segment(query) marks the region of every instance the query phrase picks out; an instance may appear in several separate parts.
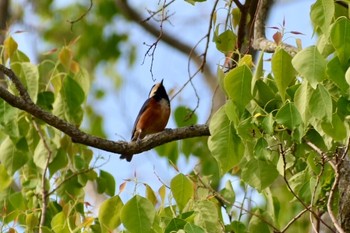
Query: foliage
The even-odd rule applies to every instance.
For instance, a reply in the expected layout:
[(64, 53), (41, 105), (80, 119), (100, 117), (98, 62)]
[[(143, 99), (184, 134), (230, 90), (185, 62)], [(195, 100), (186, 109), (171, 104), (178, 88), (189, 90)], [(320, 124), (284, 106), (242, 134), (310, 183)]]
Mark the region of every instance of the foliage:
[[(236, 65), (225, 74), (219, 66), (218, 74), (222, 88), (226, 94), (228, 100), (212, 117), (209, 124), (210, 138), (195, 138), (169, 143), (155, 149), (160, 156), (167, 156), (175, 166), (180, 155), (197, 157), (201, 164), (189, 174), (178, 173), (168, 184), (164, 183), (157, 191), (145, 183), (146, 195), (135, 194), (124, 203), (116, 191), (115, 177), (101, 169), (104, 159), (95, 156), (90, 148), (74, 143), (61, 132), (0, 100), (0, 126), (1, 130), (0, 163), (0, 231), (13, 232), (20, 227), (29, 232), (38, 231), (40, 225), (42, 232), (110, 232), (115, 229), (128, 232), (235, 232), (239, 233), (250, 232), (303, 232), (317, 222), (322, 222), (321, 215), (325, 213), (332, 214), (327, 202), (331, 203), (334, 212), (339, 208), (334, 183), (338, 178), (337, 162), (346, 156), (343, 148), (349, 145), (350, 87), (349, 61), (350, 57), (350, 19), (334, 1), (315, 1), (311, 9), (311, 18), (319, 40), (317, 44), (301, 50), (293, 57), (281, 47), (276, 50), (269, 64), (271, 73), (264, 73), (264, 54), (253, 64), (251, 55), (240, 54)], [(7, 37), (1, 49), (1, 64), (8, 64), (21, 80), (35, 104), (70, 123), (80, 126), (87, 108), (86, 101), (91, 92), (91, 78), (81, 53), (100, 39), (96, 38), (90, 41), (74, 39), (37, 65), (33, 64), (25, 54), (19, 50), (16, 41), (11, 37)], [(96, 182), (98, 192), (109, 197), (101, 204), (97, 216), (90, 212), (84, 188), (88, 182)], [(235, 27), (229, 27), (223, 33), (215, 32), (214, 39), (217, 49), (225, 54), (235, 49), (232, 44), (237, 38)], [(175, 120), (178, 126), (197, 124), (197, 116), (184, 106), (178, 106), (174, 111)], [(245, 196), (251, 189), (262, 195), (264, 201), (256, 204), (248, 197), (238, 201), (238, 188), (242, 188)], [(119, 35), (111, 41), (107, 39), (105, 46), (111, 48), (110, 43), (119, 43), (124, 37)], [(93, 63), (110, 58), (111, 54), (94, 56)], [(116, 10), (108, 14), (95, 14), (110, 22)], [(109, 5), (98, 4), (94, 10), (109, 9)], [(240, 185), (233, 186), (233, 177), (240, 178)], [(9, 82), (9, 91), (16, 93), (15, 87)], [(309, 213), (313, 222), (303, 213)], [(49, 29), (46, 36), (54, 34)], [(188, 1), (193, 4), (201, 1)], [(91, 22), (98, 22), (92, 17)], [(333, 223), (326, 223), (328, 228)]]

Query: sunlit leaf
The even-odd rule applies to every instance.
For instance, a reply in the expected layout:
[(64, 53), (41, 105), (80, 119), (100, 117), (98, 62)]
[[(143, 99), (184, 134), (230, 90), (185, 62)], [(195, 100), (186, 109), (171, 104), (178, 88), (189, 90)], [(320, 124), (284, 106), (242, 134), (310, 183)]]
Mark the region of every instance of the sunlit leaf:
[(193, 190), (193, 185), (191, 181), (184, 175), (180, 173), (181, 174), (176, 175), (171, 181), (170, 186), (172, 192), (175, 200), (181, 212), (188, 202), (193, 196), (194, 191)]
[(121, 223), (120, 217), (123, 205), (123, 203), (119, 196), (114, 196), (104, 201), (99, 208), (98, 218), (103, 229), (105, 229), (109, 231), (111, 231), (118, 227)]
[(6, 137), (6, 139), (2, 141), (1, 145), (0, 146), (0, 158), (1, 164), (3, 164), (6, 168), (7, 172), (11, 175), (12, 175), (27, 162), (28, 159), (27, 154), (22, 151), (18, 150), (9, 137)]
[(244, 65), (242, 65), (231, 70), (226, 76), (224, 80), (224, 82), (225, 88), (229, 96), (236, 105), (237, 105), (241, 112), (242, 112), (245, 107), (250, 101), (252, 98), (251, 89), (252, 77), (252, 73), (248, 66)]
[(174, 114), (176, 123), (178, 127), (188, 126), (196, 124), (198, 119), (197, 115), (190, 109), (184, 106), (179, 106), (175, 109)]
[(295, 71), (293, 67), (291, 62), (292, 58), (286, 51), (282, 49), (278, 49), (274, 54), (272, 58), (272, 70), (277, 86), (279, 93), (283, 101), (285, 98), (286, 90), (287, 88), (295, 78)]
[(153, 190), (148, 184), (144, 184), (146, 188), (146, 198), (151, 201), (152, 204), (155, 205), (159, 202), (158, 201), (154, 191)]
[(219, 219), (218, 210), (218, 206), (217, 206), (212, 202), (208, 200), (203, 200), (205, 201), (199, 201), (195, 203), (194, 209), (197, 213), (194, 220), (194, 223), (199, 226), (203, 228), (207, 232), (221, 232), (220, 229)]
[(242, 180), (243, 180), (250, 185), (260, 191), (271, 185), (275, 180), (278, 176), (279, 174), (275, 166), (271, 163), (267, 161), (263, 160), (254, 159), (250, 159), (246, 165), (242, 168), (242, 176), (241, 174)]
[(181, 219), (177, 218), (173, 218), (166, 227), (164, 232), (166, 233), (179, 232), (177, 231), (183, 229), (187, 222)]
[(232, 30), (226, 30), (226, 31), (217, 36), (215, 39), (216, 48), (223, 53), (232, 51), (235, 49), (236, 43), (236, 36), (233, 32)]
[(134, 233), (145, 232), (149, 232), (153, 224), (155, 216), (155, 210), (153, 204), (147, 199), (138, 195), (136, 195), (126, 203), (122, 209), (121, 215), (121, 219), (123, 224), (129, 232)]
[(349, 84), (344, 77), (346, 78), (350, 76), (350, 74), (349, 74), (346, 76), (342, 66), (340, 62), (338, 57), (334, 57), (334, 58), (330, 60), (327, 64), (327, 74), (330, 79), (336, 84), (338, 88), (345, 92), (345, 91), (349, 90)]
[(336, 51), (337, 56), (338, 56), (341, 63), (346, 65), (350, 57), (350, 20), (344, 17), (341, 17), (334, 23), (331, 29), (331, 35), (330, 33), (331, 42), (333, 45)]
[(276, 117), (276, 122), (292, 130), (294, 129), (302, 123), (302, 119), (300, 114), (297, 109), (293, 103), (287, 103), (277, 112)]
[(315, 89), (318, 83), (325, 79), (326, 69), (326, 61), (319, 52), (317, 48), (315, 46), (311, 46), (297, 53), (292, 60), (292, 64), (302, 77), (308, 80), (311, 86)]
[(333, 17), (335, 8), (333, 0), (317, 0), (311, 7), (311, 12), (310, 16), (314, 26), (315, 26), (317, 30), (318, 28), (322, 30), (324, 32), (322, 33), (327, 33)]
[(310, 99), (309, 104), (310, 113), (316, 118), (319, 119), (325, 118), (326, 122), (331, 122), (332, 118), (332, 99), (328, 91), (325, 89), (323, 85), (318, 85), (316, 89), (313, 93)]
[(9, 187), (12, 182), (12, 177), (8, 174), (6, 169), (4, 165), (2, 164), (0, 164), (0, 191), (2, 191)]
[(210, 151), (212, 155), (217, 161), (221, 170), (222, 175), (239, 163), (244, 154), (244, 147), (241, 140), (237, 134), (232, 122), (228, 118), (225, 111), (225, 107), (221, 107), (213, 116), (210, 122), (209, 127), (211, 135), (208, 140), (208, 146)]
[(7, 37), (4, 41), (3, 44), (4, 42), (4, 60), (6, 61), (10, 58), (11, 58), (13, 54), (14, 54), (18, 47), (18, 45), (16, 41), (11, 37)]

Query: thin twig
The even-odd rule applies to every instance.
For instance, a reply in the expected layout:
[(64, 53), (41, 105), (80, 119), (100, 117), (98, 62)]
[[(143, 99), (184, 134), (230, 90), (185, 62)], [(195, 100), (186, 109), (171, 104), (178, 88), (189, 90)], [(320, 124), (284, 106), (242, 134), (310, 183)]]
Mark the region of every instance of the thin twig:
[(47, 193), (47, 196), (51, 196), (53, 194), (65, 183), (71, 179), (79, 175), (84, 174), (93, 170), (97, 168), (93, 167), (89, 167), (91, 168), (80, 170), (82, 171), (76, 172), (74, 173), (69, 176), (62, 181), (57, 185), (56, 186), (56, 187)]
[(44, 146), (48, 153), (48, 155), (44, 169), (42, 175), (42, 189), (41, 193), (42, 203), (41, 213), (40, 220), (39, 229), (39, 233), (41, 233), (43, 232), (43, 228), (45, 224), (47, 207), (48, 207), (48, 192), (46, 188), (46, 175), (47, 173), (50, 160), (51, 160), (52, 152), (41, 130), (34, 119), (32, 120), (33, 124), (33, 125), (39, 136), (43, 142)]
[[(158, 10), (151, 13), (150, 16), (141, 21), (143, 23), (144, 23), (150, 20), (151, 19), (160, 12), (163, 11), (174, 2), (175, 2), (175, 0), (171, 0), (171, 1), (165, 4), (163, 4), (163, 6)], [(147, 12), (152, 12), (150, 11), (149, 11)]]
[(214, 5), (210, 15), (208, 30), (206, 36), (205, 36), (207, 39), (204, 52), (202, 55), (203, 57), (202, 63), (199, 68), (203, 73), (204, 68), (206, 64), (207, 53), (208, 51), (210, 39), (211, 31), (212, 30), (213, 18), (215, 14), (216, 8), (218, 4), (219, 0), (216, 0), (214, 3)]
[(80, 16), (76, 19), (74, 20), (67, 20), (71, 25), (71, 31), (73, 31), (73, 25), (77, 22), (79, 21), (87, 15), (91, 10), (93, 6), (93, 0), (90, 0), (90, 5), (88, 9)]
[(222, 205), (230, 205), (234, 207), (242, 210), (249, 214), (258, 218), (262, 221), (264, 222), (271, 227), (274, 231), (275, 232), (280, 232), (274, 225), (269, 222), (262, 216), (244, 208), (240, 205), (237, 205), (229, 201), (225, 198), (218, 192), (205, 182), (203, 180), (199, 174), (197, 173), (199, 172), (194, 171), (194, 174), (198, 179), (203, 186), (211, 192), (212, 192), (214, 196), (221, 204)]
[(309, 211), (320, 221), (328, 228), (333, 232), (335, 231), (325, 222), (310, 208), (294, 191), (291, 187), (288, 181), (286, 174), (286, 164), (285, 151), (283, 148), (282, 144), (279, 144), (279, 152), (282, 157), (283, 161), (283, 178), (286, 184), (288, 189), (297, 200)]
[(144, 55), (144, 57), (142, 63), (143, 65), (147, 56), (150, 56), (151, 58), (150, 70), (151, 76), (154, 82), (153, 68), (155, 53), (157, 46), (160, 40), (162, 39), (163, 35), (163, 24), (168, 18), (165, 13), (166, 0), (164, 0), (163, 5), (161, 9), (161, 16), (159, 28), (159, 34), (155, 42), (154, 41), (151, 45), (147, 45), (145, 42), (144, 45), (146, 45), (149, 47)]
[[(286, 232), (289, 227), (296, 221), (307, 211), (309, 210), (306, 208), (304, 208), (304, 209), (291, 219), (281, 231), (281, 233), (282, 233)], [(309, 207), (311, 207), (310, 205)]]

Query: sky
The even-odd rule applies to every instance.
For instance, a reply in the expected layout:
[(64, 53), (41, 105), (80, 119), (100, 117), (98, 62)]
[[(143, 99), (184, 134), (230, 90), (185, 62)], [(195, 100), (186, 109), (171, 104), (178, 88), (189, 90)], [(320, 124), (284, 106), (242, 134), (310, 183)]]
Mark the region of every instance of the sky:
[[(107, 90), (105, 100), (96, 106), (97, 111), (105, 117), (105, 129), (109, 140), (129, 140), (134, 121), (141, 106), (146, 99), (150, 89), (154, 83), (149, 71), (151, 58), (147, 57), (143, 63), (144, 55), (148, 48), (144, 43), (151, 44), (156, 40), (136, 25), (131, 27), (127, 24), (115, 24), (118, 30), (128, 33), (131, 42), (137, 46), (137, 57), (134, 67), (129, 67), (127, 57), (121, 57), (117, 65), (116, 70), (124, 79), (122, 87), (119, 91), (115, 91), (114, 85), (110, 78), (106, 78), (101, 70), (96, 71), (98, 79), (93, 88), (103, 88)], [(127, 179), (136, 179), (140, 183), (135, 190), (135, 183), (129, 182), (121, 195), (122, 201), (127, 201), (135, 192), (143, 196), (145, 189), (141, 183), (149, 183), (155, 192), (162, 184), (159, 179), (168, 184), (177, 172), (174, 168), (170, 167), (166, 158), (160, 158), (153, 150), (134, 156), (131, 163), (119, 159), (118, 155), (95, 149), (95, 156), (100, 155), (109, 158), (109, 162), (101, 168), (109, 172), (115, 177), (117, 189)], [(206, 32), (208, 27), (207, 19), (212, 7), (212, 0), (193, 6), (184, 1), (175, 1), (169, 10), (175, 13), (171, 18), (171, 24), (165, 24), (164, 28), (191, 45), (195, 45)], [(309, 17), (309, 11), (312, 0), (291, 0), (289, 1), (278, 1), (274, 8), (266, 26), (280, 26), (285, 19), (286, 25), (286, 31), (298, 31), (304, 34), (298, 36), (301, 40), (304, 48), (315, 42)], [(160, 42), (156, 50), (153, 68), (154, 77), (158, 83), (162, 79), (167, 90), (173, 89), (178, 90), (188, 78), (187, 66), (188, 58), (182, 54)], [(199, 118), (198, 123), (206, 123), (209, 114), (212, 96), (208, 88), (202, 81), (202, 76), (196, 76), (193, 81), (200, 95), (200, 105), (196, 112)], [(195, 108), (195, 94), (189, 85), (171, 103), (174, 108), (179, 105), (185, 105), (190, 108)], [(20, 34), (14, 34), (15, 39), (19, 44), (19, 48), (29, 55), (33, 52), (33, 45), (28, 46), (28, 42), (35, 44), (36, 37)], [(211, 43), (208, 56), (208, 62), (213, 70), (215, 71), (218, 64), (222, 63), (224, 56), (215, 50), (215, 45)], [(193, 169), (197, 162), (196, 158), (185, 159), (182, 155), (179, 159), (178, 166), (180, 172), (187, 174)], [(148, 1), (135, 0), (131, 2), (142, 12), (146, 7)], [(232, 179), (234, 187), (238, 188), (239, 178), (224, 176), (223, 185), (227, 179)], [(266, 29), (267, 38), (271, 39), (276, 30)], [(172, 115), (167, 127), (174, 129), (175, 125)], [(286, 42), (295, 44), (295, 38), (291, 35)], [(269, 62), (265, 62), (265, 69), (269, 66)], [(257, 202), (261, 201), (256, 194)], [(203, 48), (202, 43), (198, 48)], [(125, 46), (125, 50), (130, 49)]]

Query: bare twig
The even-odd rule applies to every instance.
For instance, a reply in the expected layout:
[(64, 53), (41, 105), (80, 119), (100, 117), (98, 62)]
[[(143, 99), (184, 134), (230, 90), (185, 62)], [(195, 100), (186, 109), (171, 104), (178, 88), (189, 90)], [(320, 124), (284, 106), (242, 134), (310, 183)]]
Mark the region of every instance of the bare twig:
[(150, 71), (153, 81), (154, 81), (153, 69), (154, 59), (156, 49), (159, 42), (162, 38), (163, 34), (163, 25), (164, 21), (168, 19), (168, 15), (167, 17), (165, 11), (166, 4), (166, 0), (164, 0), (163, 5), (160, 12), (161, 12), (161, 16), (159, 28), (159, 34), (157, 37), (155, 42), (154, 42), (150, 45), (145, 44), (147, 43), (143, 43), (149, 47), (144, 55), (144, 56), (142, 64), (144, 64), (146, 57), (149, 56), (151, 57)]
[[(287, 224), (280, 232), (282, 233), (286, 232), (289, 227), (296, 221), (307, 211), (309, 210), (306, 208), (304, 208), (304, 209), (291, 219)], [(308, 207), (311, 208), (311, 206)]]
[(90, 0), (90, 5), (88, 9), (80, 16), (76, 19), (74, 20), (67, 20), (71, 25), (71, 30), (73, 30), (73, 25), (77, 22), (84, 18), (91, 10), (93, 6), (93, 0)]
[(48, 198), (46, 186), (46, 176), (49, 164), (52, 154), (52, 152), (49, 146), (48, 145), (43, 133), (39, 127), (34, 119), (32, 120), (33, 124), (33, 125), (38, 134), (40, 138), (43, 142), (44, 146), (48, 153), (48, 155), (44, 169), (42, 175), (42, 189), (41, 193), (42, 203), (40, 220), (39, 227), (39, 233), (41, 233), (43, 232), (43, 228), (45, 224), (47, 207), (48, 207)]
[(315, 218), (316, 218), (321, 222), (328, 228), (333, 232), (335, 231), (313, 211), (311, 207), (306, 204), (294, 191), (290, 185), (287, 178), (286, 173), (286, 164), (285, 151), (282, 145), (283, 144), (279, 144), (279, 152), (282, 157), (283, 161), (283, 178), (286, 184), (288, 189), (292, 194), (304, 207), (306, 209), (311, 213), (312, 213)]

